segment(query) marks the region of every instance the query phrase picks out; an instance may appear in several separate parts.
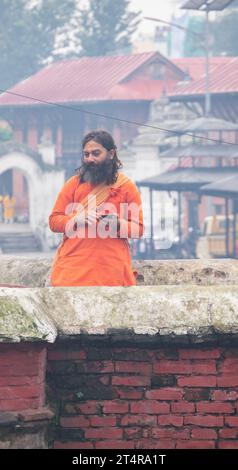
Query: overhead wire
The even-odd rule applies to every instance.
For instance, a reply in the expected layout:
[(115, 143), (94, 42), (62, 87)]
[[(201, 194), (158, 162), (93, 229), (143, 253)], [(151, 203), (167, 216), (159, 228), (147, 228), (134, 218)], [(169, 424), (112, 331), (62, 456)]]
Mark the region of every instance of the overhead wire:
[[(234, 146), (238, 146), (238, 143), (234, 143), (230, 142), (220, 139), (216, 139), (198, 134), (187, 132), (188, 131), (183, 132), (182, 130), (170, 129), (140, 122), (132, 120), (123, 119), (118, 117), (92, 111), (87, 110), (77, 106), (73, 106), (65, 105), (61, 103), (56, 103), (46, 100), (42, 98), (37, 98), (19, 93), (14, 92), (0, 88), (0, 92), (26, 99), (36, 102), (64, 109), (81, 112), (82, 113), (104, 118), (111, 120), (116, 121), (147, 128), (176, 135), (186, 135), (194, 138), (198, 138), (202, 140), (214, 142), (220, 144), (225, 144)], [(215, 128), (214, 131), (218, 131)]]

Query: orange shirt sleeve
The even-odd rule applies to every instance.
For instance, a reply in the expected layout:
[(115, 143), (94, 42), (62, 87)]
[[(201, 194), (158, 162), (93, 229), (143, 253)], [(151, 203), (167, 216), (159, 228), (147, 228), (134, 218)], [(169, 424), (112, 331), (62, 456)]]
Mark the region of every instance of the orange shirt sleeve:
[(125, 202), (128, 204), (128, 210), (123, 218), (120, 218), (120, 225), (119, 234), (121, 238), (138, 238), (142, 237), (144, 231), (143, 218), (142, 203), (140, 194), (135, 184), (131, 181), (127, 183)]
[(67, 222), (74, 216), (74, 214), (66, 215), (66, 210), (68, 205), (73, 203), (74, 194), (77, 184), (78, 176), (74, 176), (68, 180), (63, 187), (60, 192), (57, 198), (52, 211), (49, 217), (49, 227), (53, 232), (64, 233)]

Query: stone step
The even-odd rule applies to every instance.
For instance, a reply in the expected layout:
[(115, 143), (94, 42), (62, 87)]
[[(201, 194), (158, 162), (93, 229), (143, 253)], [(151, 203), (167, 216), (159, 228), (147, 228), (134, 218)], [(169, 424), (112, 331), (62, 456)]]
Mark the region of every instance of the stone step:
[(10, 253), (29, 252), (35, 252), (42, 251), (42, 249), (39, 242), (33, 233), (29, 232), (21, 233), (10, 233), (5, 232), (0, 234), (0, 249), (2, 253), (6, 254)]

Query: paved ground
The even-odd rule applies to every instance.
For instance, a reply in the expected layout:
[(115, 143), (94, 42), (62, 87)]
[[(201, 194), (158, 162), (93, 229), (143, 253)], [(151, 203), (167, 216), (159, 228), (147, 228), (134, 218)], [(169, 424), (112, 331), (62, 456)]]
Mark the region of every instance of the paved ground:
[(8, 224), (0, 222), (0, 233), (9, 233), (7, 232), (15, 233), (28, 232), (32, 232), (32, 230), (30, 224), (26, 224), (18, 223)]
[[(27, 232), (31, 232), (31, 226), (28, 224), (19, 224), (21, 223), (8, 224), (0, 223), (0, 233), (14, 232), (15, 233)], [(52, 250), (49, 252), (31, 252), (27, 253), (23, 252), (19, 252), (12, 254), (1, 254), (1, 256), (11, 256), (34, 257), (44, 258), (48, 257), (52, 258), (56, 250)], [(200, 237), (198, 241), (197, 248), (197, 254), (198, 258), (203, 259), (207, 259), (211, 258), (209, 255), (207, 247), (207, 241), (204, 237)]]
[[(16, 223), (11, 224), (7, 224), (0, 222), (0, 233), (24, 233), (28, 232), (31, 233), (32, 231), (30, 224)], [(1, 257), (18, 256), (30, 258), (34, 257), (45, 258), (47, 257), (52, 258), (54, 255), (56, 250), (52, 250), (49, 252), (20, 252), (2, 254), (0, 250), (1, 256)]]
[(53, 258), (55, 251), (51, 251), (53, 252), (18, 252), (14, 253), (4, 254), (0, 252), (1, 258), (4, 257), (13, 257), (34, 258)]
[(209, 255), (207, 239), (205, 237), (201, 237), (198, 239), (196, 253), (197, 253), (197, 257), (200, 259), (209, 259), (212, 257)]

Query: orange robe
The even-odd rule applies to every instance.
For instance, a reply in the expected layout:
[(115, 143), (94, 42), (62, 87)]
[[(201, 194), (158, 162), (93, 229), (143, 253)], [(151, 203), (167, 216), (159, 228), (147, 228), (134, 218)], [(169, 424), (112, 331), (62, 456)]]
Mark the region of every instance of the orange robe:
[[(53, 264), (51, 274), (51, 286), (128, 286), (136, 284), (135, 276), (132, 270), (129, 245), (127, 237), (107, 238), (100, 238), (97, 234), (95, 238), (87, 238), (87, 228), (84, 237), (76, 238), (68, 238), (65, 234), (65, 228), (67, 223), (72, 217), (72, 215), (64, 215), (67, 205), (74, 202), (79, 203), (91, 192), (94, 187), (89, 183), (83, 182), (81, 183), (78, 176), (72, 176), (65, 184), (60, 192), (49, 218), (49, 226), (52, 231), (64, 233), (63, 241), (56, 254)], [(117, 214), (120, 215), (120, 203), (135, 203), (140, 206), (139, 217), (139, 221), (133, 221), (129, 213), (127, 220), (120, 217), (121, 226), (128, 230), (128, 238), (134, 238), (133, 229), (137, 225), (139, 236), (142, 236), (144, 228), (140, 194), (134, 183), (129, 178), (118, 188), (111, 188), (109, 196), (105, 202), (114, 204)]]

